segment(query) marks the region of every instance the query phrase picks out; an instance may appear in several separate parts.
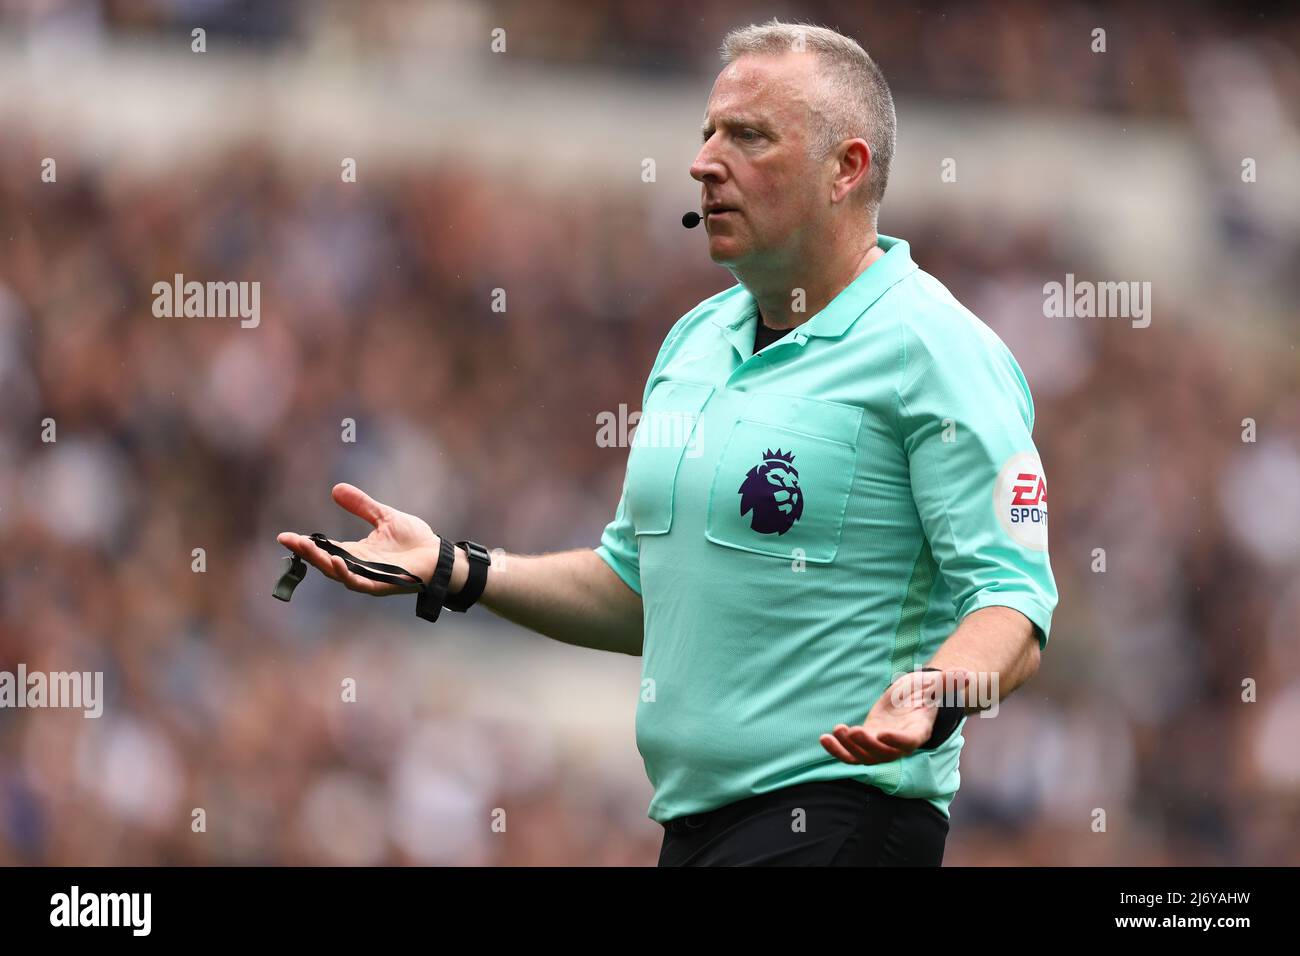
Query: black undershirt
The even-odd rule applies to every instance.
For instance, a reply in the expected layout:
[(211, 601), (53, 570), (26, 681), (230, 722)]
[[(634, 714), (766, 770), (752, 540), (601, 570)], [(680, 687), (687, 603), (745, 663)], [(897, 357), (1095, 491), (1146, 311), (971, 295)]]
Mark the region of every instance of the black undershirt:
[(765, 325), (760, 315), (756, 324), (754, 351), (755, 354), (763, 348), (786, 335), (791, 329), (772, 328)]

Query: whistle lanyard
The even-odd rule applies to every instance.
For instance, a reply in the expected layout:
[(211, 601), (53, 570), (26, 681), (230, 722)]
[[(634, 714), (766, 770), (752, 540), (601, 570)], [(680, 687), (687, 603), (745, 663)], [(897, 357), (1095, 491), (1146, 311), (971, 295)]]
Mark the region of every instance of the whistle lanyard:
[[(440, 538), (440, 554), (431, 582), (426, 583), (416, 575), (399, 566), (361, 559), (333, 543), (323, 533), (313, 533), (309, 537), (317, 547), (329, 554), (343, 559), (349, 571), (360, 576), (383, 583), (418, 589), (419, 596), (416, 609), (417, 616), (430, 621), (436, 621), (445, 602), (454, 559), (454, 546), (445, 538)], [(297, 585), (305, 578), (307, 564), (298, 554), (291, 554), (273, 592), (273, 596), (288, 603)]]

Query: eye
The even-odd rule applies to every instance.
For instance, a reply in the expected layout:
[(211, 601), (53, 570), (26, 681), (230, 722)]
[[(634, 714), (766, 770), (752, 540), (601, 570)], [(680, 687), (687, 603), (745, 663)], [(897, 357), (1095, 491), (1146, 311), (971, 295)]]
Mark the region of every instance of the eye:
[(743, 128), (738, 134), (739, 139), (746, 142), (752, 142), (757, 140), (762, 135), (752, 128)]

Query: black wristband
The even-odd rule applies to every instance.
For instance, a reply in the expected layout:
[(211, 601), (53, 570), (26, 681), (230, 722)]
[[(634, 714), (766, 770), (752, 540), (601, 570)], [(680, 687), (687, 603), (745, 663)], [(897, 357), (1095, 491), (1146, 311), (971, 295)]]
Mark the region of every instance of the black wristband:
[(433, 622), (437, 620), (447, 598), (447, 590), (454, 564), (454, 546), (444, 537), (440, 537), (440, 548), (438, 562), (430, 581), (421, 592), (417, 601), (416, 614), (423, 619)]
[(488, 570), (491, 563), (490, 553), (481, 545), (472, 541), (457, 541), (456, 546), (464, 549), (468, 560), (468, 576), (460, 591), (446, 596), (444, 606), (450, 610), (463, 613), (475, 604), (481, 596), (486, 585)]
[[(924, 744), (920, 746), (917, 750), (932, 750), (946, 742), (966, 715), (964, 706), (950, 705), (942, 702), (942, 697), (931, 735)], [(924, 667), (921, 672), (931, 671), (943, 673), (942, 668)]]

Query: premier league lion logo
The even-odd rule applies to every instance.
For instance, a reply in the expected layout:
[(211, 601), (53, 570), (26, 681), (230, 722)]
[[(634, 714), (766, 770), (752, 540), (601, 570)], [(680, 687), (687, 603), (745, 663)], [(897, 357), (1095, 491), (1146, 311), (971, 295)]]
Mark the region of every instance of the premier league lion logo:
[(750, 469), (737, 493), (741, 494), (740, 513), (742, 517), (752, 512), (751, 529), (763, 534), (785, 534), (802, 515), (804, 500), (797, 471), (793, 466), (794, 452), (784, 452), (778, 448), (775, 453), (767, 448), (762, 462)]

